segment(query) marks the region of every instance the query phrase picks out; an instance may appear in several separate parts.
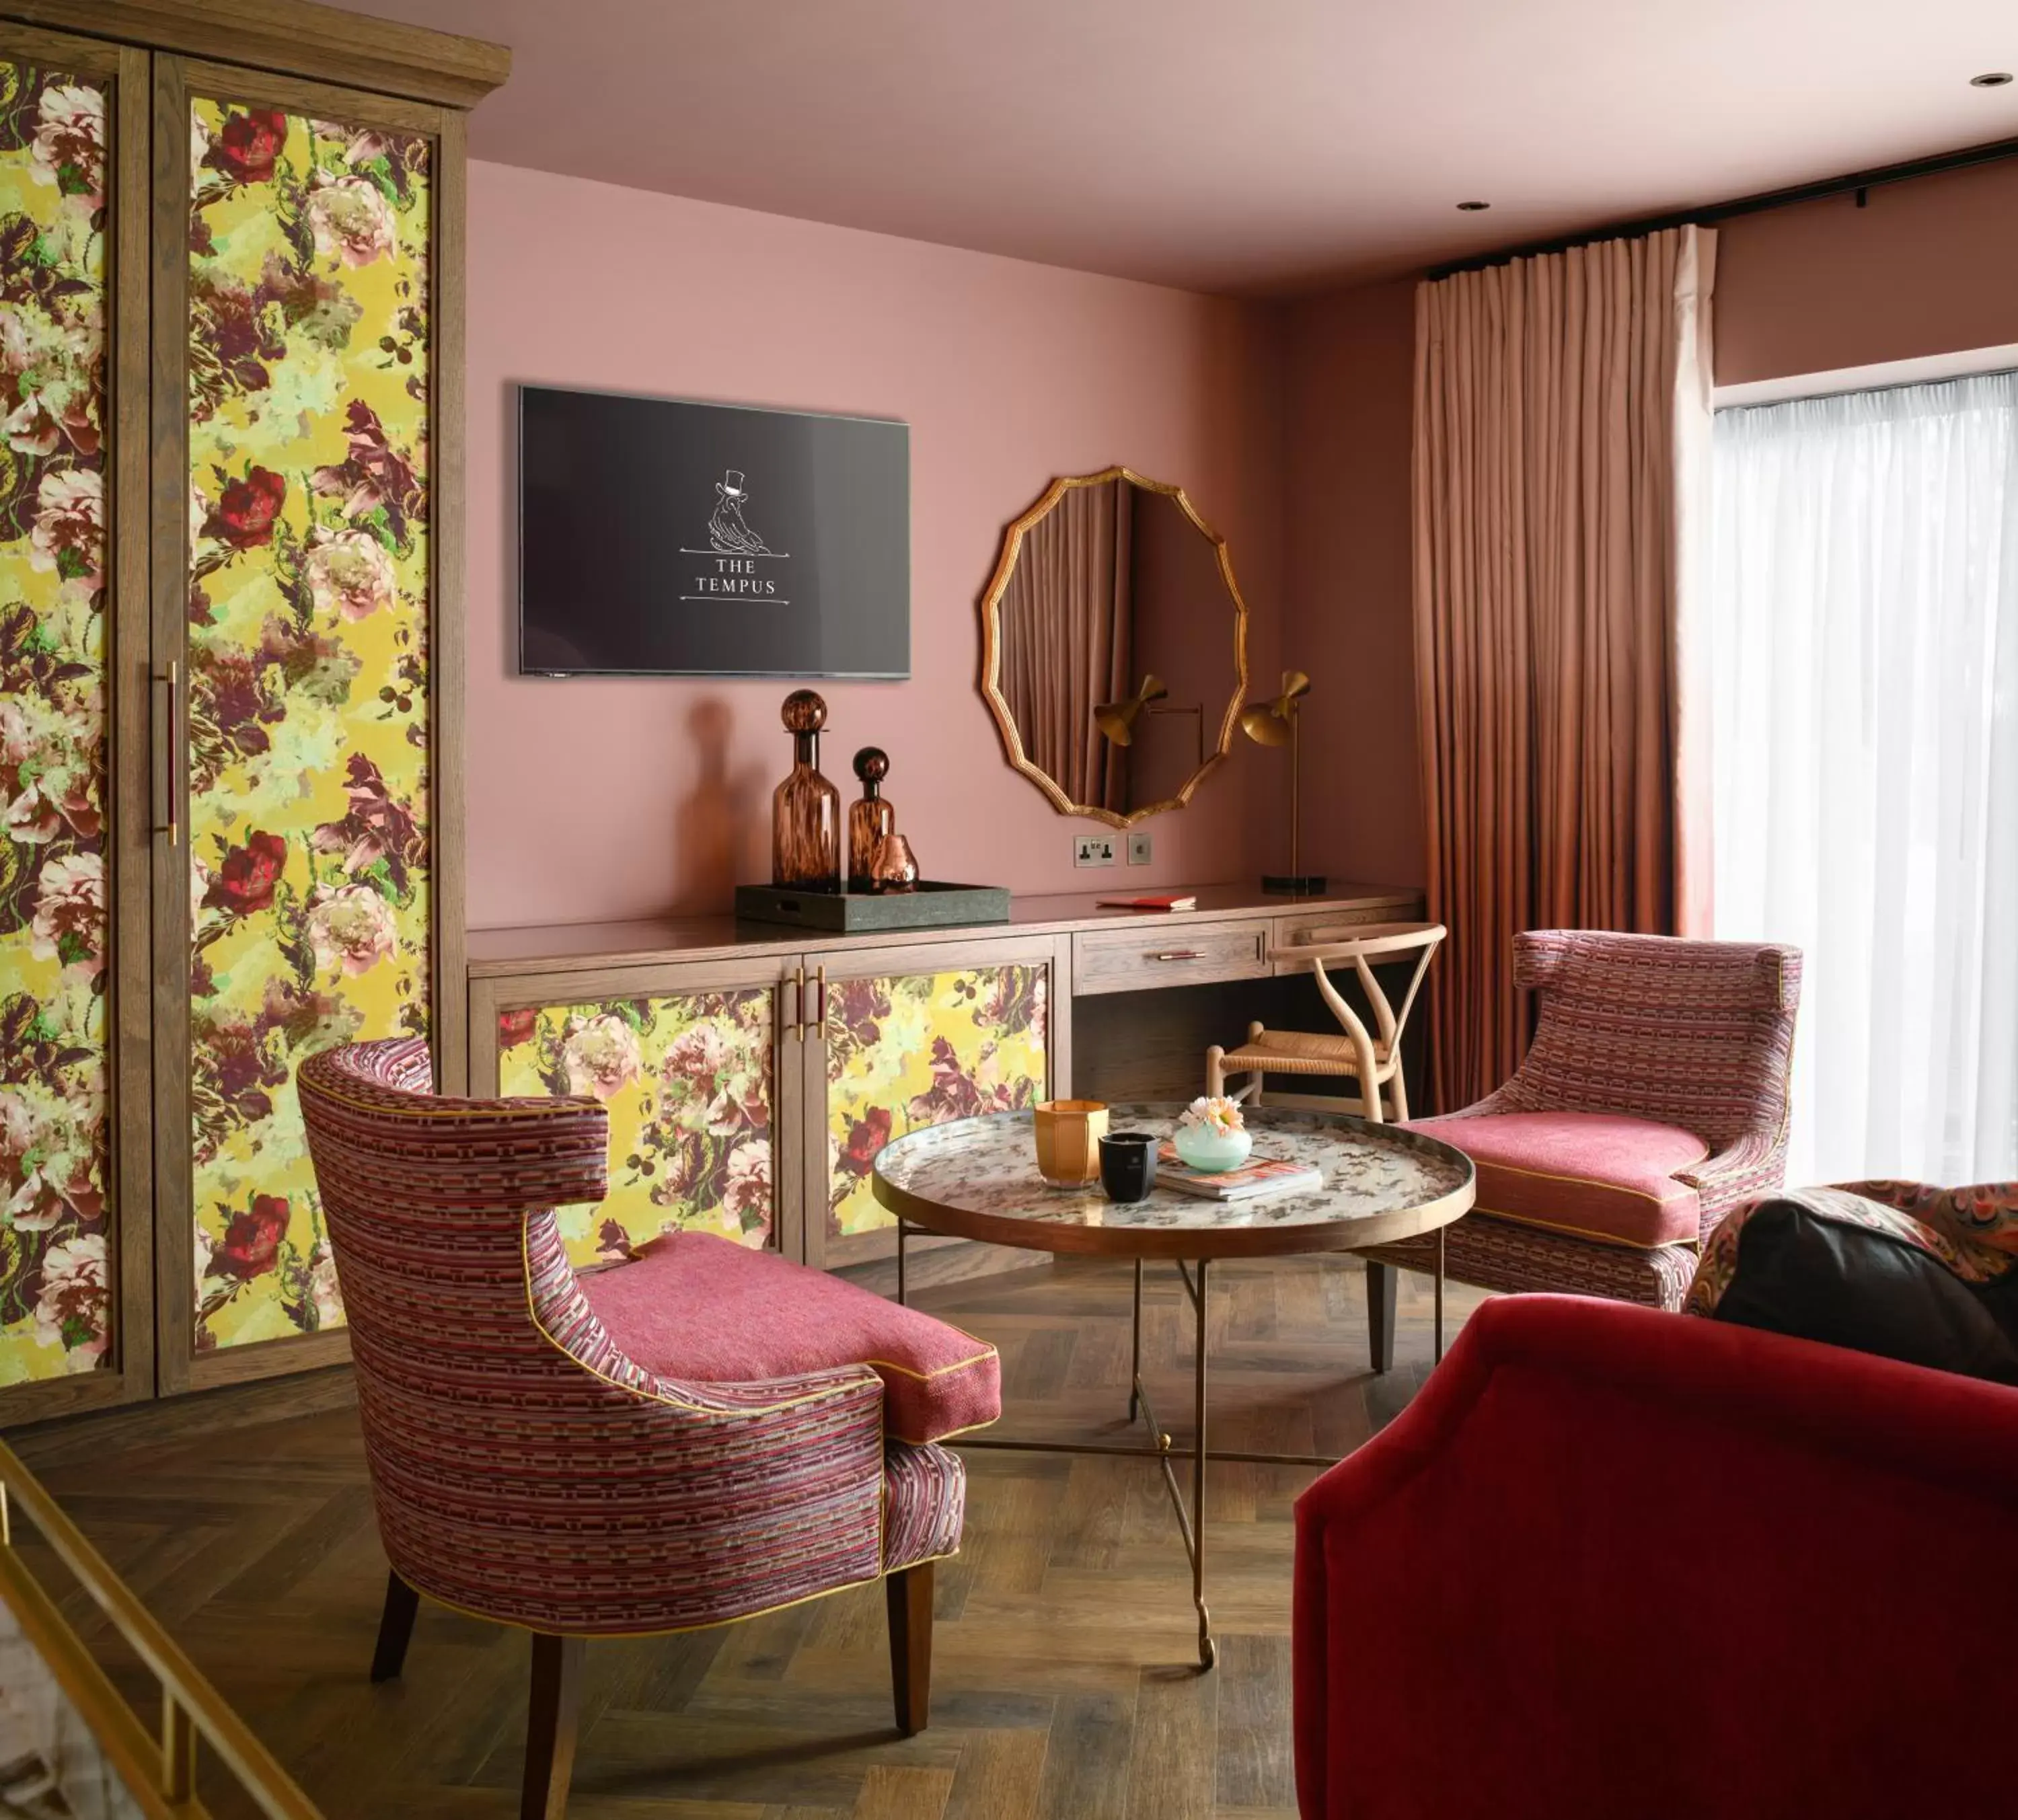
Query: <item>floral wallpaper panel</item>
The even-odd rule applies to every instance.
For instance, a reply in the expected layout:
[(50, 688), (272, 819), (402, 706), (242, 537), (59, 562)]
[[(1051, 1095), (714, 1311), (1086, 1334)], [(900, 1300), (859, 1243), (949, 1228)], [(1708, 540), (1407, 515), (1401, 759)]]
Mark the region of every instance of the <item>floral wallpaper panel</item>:
[(772, 1133), (774, 1100), (772, 993), (756, 988), (507, 1010), (499, 1018), (499, 1090), (506, 1096), (591, 1095), (607, 1104), (611, 1126), (609, 1191), (601, 1205), (559, 1209), (559, 1229), (577, 1264), (618, 1259), (649, 1239), (673, 1229), (705, 1230), (758, 1248), (767, 1242), (774, 1222)]
[(428, 670), (430, 145), (424, 138), (200, 99), (191, 107), (189, 676), (190, 1024), (198, 1350), (278, 1338), (339, 1323), (343, 1315), (291, 1080), (302, 1058), (334, 1043), (429, 1031), (429, 894)]
[(1026, 1108), (1047, 1096), (1047, 970), (1041, 966), (1007, 965), (951, 972), (837, 981), (828, 988), (826, 1031), (829, 1078), (829, 1231), (845, 1237), (892, 1224), (892, 1216), (875, 1201), (870, 1179), (875, 1157), (885, 1143), (912, 1129), (963, 1117)]
[(0, 62), (0, 1384), (52, 1378), (99, 1366), (112, 1339), (108, 1280), (107, 966), (110, 927), (105, 887), (107, 590), (105, 546), (107, 114), (105, 91), (87, 79)]

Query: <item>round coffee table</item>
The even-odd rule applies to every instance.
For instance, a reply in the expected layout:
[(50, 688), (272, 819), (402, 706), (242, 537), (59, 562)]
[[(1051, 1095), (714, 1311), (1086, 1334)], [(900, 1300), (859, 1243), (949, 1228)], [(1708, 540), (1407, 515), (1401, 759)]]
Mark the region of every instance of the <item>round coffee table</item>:
[[(1474, 1203), (1474, 1168), (1463, 1152), (1423, 1134), (1340, 1114), (1263, 1106), (1246, 1110), (1256, 1155), (1314, 1165), (1322, 1172), (1320, 1188), (1234, 1203), (1203, 1199), (1160, 1185), (1139, 1204), (1109, 1202), (1095, 1183), (1083, 1189), (1052, 1189), (1037, 1174), (1033, 1114), (1026, 1111), (961, 1119), (913, 1132), (886, 1146), (875, 1161), (872, 1192), (898, 1219), (898, 1297), (906, 1299), (905, 1237), (910, 1229), (1054, 1254), (1095, 1255), (1132, 1260), (1135, 1279), (1130, 1418), (1146, 1420), (1151, 1445), (1040, 1443), (968, 1436), (954, 1445), (1155, 1458), (1162, 1466), (1192, 1570), (1202, 1669), (1217, 1659), (1204, 1591), (1204, 1468), (1209, 1460), (1313, 1467), (1335, 1464), (1326, 1457), (1213, 1451), (1208, 1449), (1206, 1322), (1209, 1268), (1213, 1260), (1351, 1250), (1434, 1234), (1436, 1356), (1442, 1351), (1443, 1230)], [(1195, 1313), (1195, 1419), (1188, 1508), (1173, 1467), (1174, 1442), (1155, 1419), (1141, 1377), (1141, 1315), (1144, 1262), (1154, 1258), (1175, 1262)], [(1182, 1107), (1172, 1104), (1127, 1104), (1110, 1108), (1109, 1128), (1170, 1136)]]

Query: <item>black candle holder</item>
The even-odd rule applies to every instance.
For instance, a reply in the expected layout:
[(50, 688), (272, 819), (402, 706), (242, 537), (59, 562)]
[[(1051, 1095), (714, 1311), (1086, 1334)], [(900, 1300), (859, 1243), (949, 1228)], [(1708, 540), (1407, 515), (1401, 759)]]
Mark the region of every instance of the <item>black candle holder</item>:
[(1126, 1204), (1147, 1199), (1155, 1182), (1159, 1140), (1150, 1133), (1125, 1132), (1103, 1136), (1099, 1141), (1101, 1179), (1104, 1192), (1111, 1201)]

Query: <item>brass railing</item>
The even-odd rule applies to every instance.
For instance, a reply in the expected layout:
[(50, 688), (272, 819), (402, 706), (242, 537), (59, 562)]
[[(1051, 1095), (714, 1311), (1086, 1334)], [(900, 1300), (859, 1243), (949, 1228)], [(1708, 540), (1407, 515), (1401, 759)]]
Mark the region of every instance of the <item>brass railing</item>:
[[(107, 1763), (147, 1820), (203, 1820), (208, 1814), (196, 1791), (198, 1753), (203, 1745), (269, 1820), (320, 1820), (319, 1811), (69, 1519), (16, 1454), (0, 1443), (0, 1598), (102, 1750)], [(23, 1560), (14, 1543), (16, 1517), (25, 1518), (161, 1685), (159, 1733), (150, 1732)]]

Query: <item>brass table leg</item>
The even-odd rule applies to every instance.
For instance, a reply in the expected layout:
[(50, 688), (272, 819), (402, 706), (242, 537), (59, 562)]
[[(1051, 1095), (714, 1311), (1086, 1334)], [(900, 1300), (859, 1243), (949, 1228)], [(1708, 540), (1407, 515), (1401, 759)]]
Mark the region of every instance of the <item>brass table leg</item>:
[(1152, 1436), (1158, 1443), (1159, 1460), (1192, 1573), (1193, 1596), (1199, 1624), (1199, 1662), (1201, 1670), (1209, 1670), (1216, 1664), (1216, 1645), (1211, 1633), (1210, 1611), (1204, 1596), (1205, 1561), (1204, 1537), (1206, 1466), (1210, 1454), (1208, 1446), (1206, 1322), (1209, 1262), (1200, 1259), (1194, 1278), (1192, 1266), (1180, 1259), (1177, 1264), (1195, 1313), (1195, 1432), (1192, 1445), (1192, 1491), (1188, 1507), (1170, 1459), (1171, 1440), (1157, 1423), (1137, 1378), (1137, 1391)]
[(1210, 1670), (1216, 1663), (1216, 1645), (1211, 1634), (1210, 1612), (1204, 1598), (1206, 1472), (1207, 1457), (1207, 1259), (1199, 1260), (1195, 1302), (1195, 1423), (1192, 1503), (1194, 1539), (1192, 1558), (1194, 1600), (1198, 1616), (1200, 1669)]
[(896, 1299), (900, 1305), (906, 1305), (906, 1222), (900, 1215), (896, 1222)]
[(1207, 1461), (1248, 1463), (1282, 1467), (1327, 1468), (1337, 1463), (1335, 1457), (1240, 1450), (1215, 1450), (1209, 1447), (1207, 1331), (1209, 1262), (1199, 1259), (1195, 1266), (1177, 1260), (1177, 1267), (1194, 1309), (1194, 1436), (1191, 1444), (1192, 1469), (1188, 1501), (1177, 1476), (1174, 1439), (1159, 1424), (1141, 1375), (1140, 1323), (1141, 1264), (1136, 1264), (1134, 1291), (1135, 1331), (1130, 1403), (1131, 1417), (1138, 1414), (1148, 1432), (1148, 1446), (1098, 1442), (1041, 1441), (979, 1435), (957, 1435), (946, 1443), (955, 1448), (1153, 1460), (1162, 1472), (1192, 1573), (1193, 1598), (1198, 1620), (1199, 1666), (1202, 1672), (1214, 1667), (1217, 1655), (1205, 1591), (1204, 1512)]
[(1141, 1360), (1141, 1321), (1144, 1261), (1139, 1257), (1134, 1261), (1133, 1307), (1131, 1334), (1130, 1391), (1127, 1419), (1133, 1423), (1140, 1414)]

